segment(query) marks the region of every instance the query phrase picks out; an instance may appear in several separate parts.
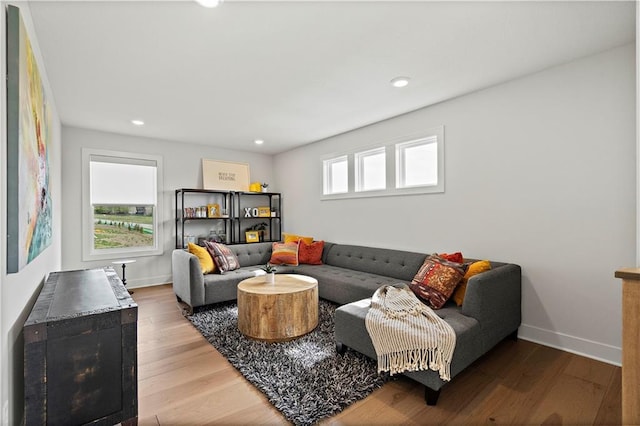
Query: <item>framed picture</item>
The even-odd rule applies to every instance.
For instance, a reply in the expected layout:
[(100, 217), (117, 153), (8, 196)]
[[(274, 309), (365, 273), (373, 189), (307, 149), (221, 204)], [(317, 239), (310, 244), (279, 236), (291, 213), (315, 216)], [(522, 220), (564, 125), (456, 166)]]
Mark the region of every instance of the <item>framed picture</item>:
[(16, 273), (41, 254), (52, 243), (52, 212), (53, 208), (50, 184), (49, 152), (52, 134), (51, 119), (51, 107), (31, 45), (27, 31), (18, 8), (14, 6), (7, 6), (7, 138), (7, 261), (6, 268), (8, 273)]
[(271, 217), (271, 212), (270, 207), (258, 207), (258, 217)]
[(245, 234), (245, 238), (247, 243), (250, 243), (259, 242), (259, 232), (257, 231), (246, 231)]
[(213, 218), (220, 217), (220, 208), (219, 204), (215, 203), (213, 204), (208, 204), (207, 207), (207, 217), (209, 218)]
[(202, 161), (203, 183), (203, 189), (208, 190), (218, 190), (241, 191), (247, 192), (249, 189), (249, 164), (203, 159)]

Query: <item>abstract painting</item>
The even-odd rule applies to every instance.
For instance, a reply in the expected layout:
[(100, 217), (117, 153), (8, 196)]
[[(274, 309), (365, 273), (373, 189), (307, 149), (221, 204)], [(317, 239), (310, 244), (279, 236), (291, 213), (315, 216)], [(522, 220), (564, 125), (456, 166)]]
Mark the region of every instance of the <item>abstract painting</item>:
[(50, 189), (49, 155), (51, 132), (51, 113), (38, 67), (26, 29), (17, 7), (7, 6), (7, 73), (8, 77), (7, 94), (7, 273), (16, 273), (33, 260), (52, 243), (52, 207)]

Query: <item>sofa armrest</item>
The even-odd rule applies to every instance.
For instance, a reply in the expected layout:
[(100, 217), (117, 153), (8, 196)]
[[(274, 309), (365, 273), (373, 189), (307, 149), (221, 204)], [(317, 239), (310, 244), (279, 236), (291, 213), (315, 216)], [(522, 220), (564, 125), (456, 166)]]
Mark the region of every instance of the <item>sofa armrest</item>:
[(192, 308), (198, 306), (204, 305), (204, 279), (201, 267), (198, 258), (194, 255), (184, 250), (177, 249), (172, 252), (172, 263), (173, 289), (175, 294)]
[(507, 264), (471, 277), (468, 282), (465, 296), (462, 307), (462, 314), (475, 318), (479, 322), (482, 332), (483, 349), (487, 351), (500, 341), (518, 329), (521, 322), (521, 267), (514, 264)]

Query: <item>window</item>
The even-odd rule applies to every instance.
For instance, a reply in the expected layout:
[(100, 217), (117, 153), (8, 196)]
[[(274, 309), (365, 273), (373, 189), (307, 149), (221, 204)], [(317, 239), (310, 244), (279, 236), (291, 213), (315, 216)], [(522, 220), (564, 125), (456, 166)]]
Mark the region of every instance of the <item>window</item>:
[(323, 161), (323, 200), (435, 193), (444, 193), (444, 126), (439, 127), (412, 135), (408, 135), (367, 147), (359, 147), (346, 152), (330, 154)]
[(161, 232), (162, 226), (159, 209), (161, 194), (162, 159), (158, 156), (114, 152), (99, 150), (83, 150), (83, 260), (107, 259), (125, 256), (129, 257), (162, 254)]
[(396, 144), (396, 188), (407, 188), (423, 186), (434, 186), (438, 184), (438, 162), (437, 139), (436, 135), (428, 138)]
[(323, 161), (324, 174), (323, 172), (324, 177), (323, 192), (325, 195), (330, 194), (339, 194), (348, 192), (348, 177), (347, 156), (341, 156), (339, 157), (330, 159)]
[(361, 191), (384, 190), (386, 187), (386, 162), (385, 147), (374, 149), (356, 153), (354, 159), (355, 165), (356, 187), (356, 191)]

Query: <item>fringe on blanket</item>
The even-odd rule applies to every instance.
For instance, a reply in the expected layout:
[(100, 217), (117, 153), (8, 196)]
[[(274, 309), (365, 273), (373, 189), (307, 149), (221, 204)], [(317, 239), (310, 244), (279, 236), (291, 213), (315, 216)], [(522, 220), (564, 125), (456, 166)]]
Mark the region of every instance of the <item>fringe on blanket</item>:
[(417, 298), (410, 289), (384, 286), (377, 290), (372, 298), (371, 308), (367, 314), (365, 322), (377, 355), (378, 372), (388, 371), (392, 375), (408, 371), (417, 371), (430, 369), (438, 372), (441, 380), (450, 381), (450, 363), (455, 349), (456, 339), (453, 329)]

